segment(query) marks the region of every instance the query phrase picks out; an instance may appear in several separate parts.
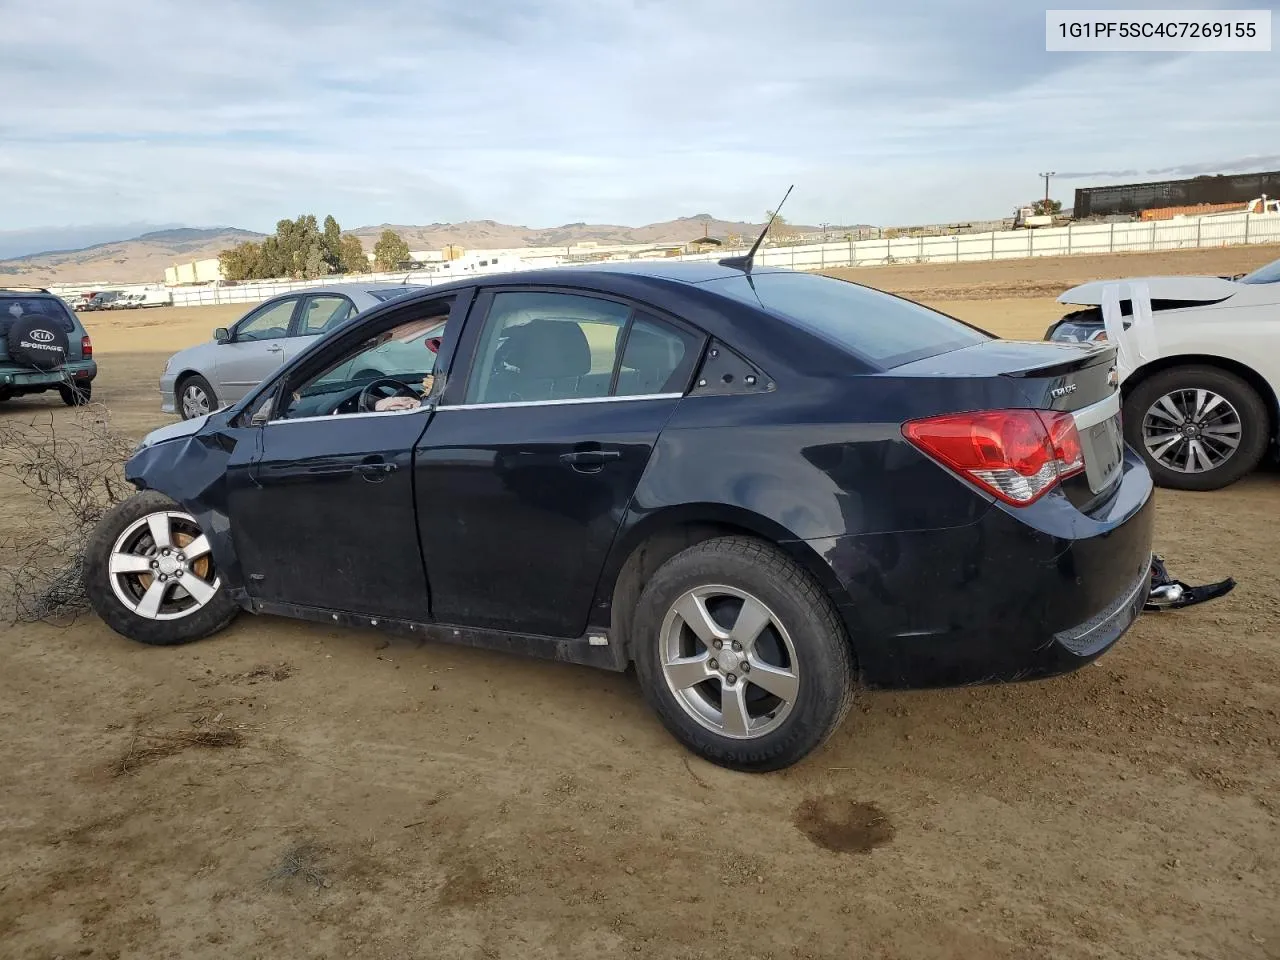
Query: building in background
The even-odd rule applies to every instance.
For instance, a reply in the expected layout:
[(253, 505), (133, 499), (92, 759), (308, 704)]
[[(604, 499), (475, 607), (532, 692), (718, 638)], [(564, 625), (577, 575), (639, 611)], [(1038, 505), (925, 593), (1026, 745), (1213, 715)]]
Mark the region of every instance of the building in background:
[(1270, 197), (1280, 196), (1280, 171), (1273, 172), (1206, 176), (1175, 180), (1081, 188), (1075, 190), (1074, 216), (1077, 220), (1118, 215), (1140, 216), (1143, 210), (1156, 208), (1193, 207), (1204, 205), (1244, 204), (1265, 194)]
[(173, 286), (214, 283), (222, 279), (220, 259), (216, 258), (206, 259), (173, 265), (165, 269), (165, 286)]

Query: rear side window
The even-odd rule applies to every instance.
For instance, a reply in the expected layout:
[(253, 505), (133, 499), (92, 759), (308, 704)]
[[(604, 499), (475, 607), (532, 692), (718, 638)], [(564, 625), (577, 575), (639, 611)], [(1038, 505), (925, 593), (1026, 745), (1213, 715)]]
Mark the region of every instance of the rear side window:
[(7, 298), (0, 298), (0, 323), (6, 334), (8, 329), (16, 320), (34, 316), (56, 320), (65, 332), (73, 332), (75, 328), (72, 316), (61, 300), (41, 297), (23, 298)]
[(846, 349), (884, 369), (993, 339), (989, 335), (926, 307), (853, 283), (819, 275), (803, 273), (767, 273), (709, 281), (702, 286), (784, 318), (831, 343)]

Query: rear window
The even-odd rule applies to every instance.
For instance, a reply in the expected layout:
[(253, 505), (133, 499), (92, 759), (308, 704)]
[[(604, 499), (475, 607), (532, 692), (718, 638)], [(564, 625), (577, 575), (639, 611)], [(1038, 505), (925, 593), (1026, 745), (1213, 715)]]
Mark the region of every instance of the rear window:
[(74, 332), (74, 320), (60, 299), (41, 297), (0, 297), (0, 323), (6, 332), (13, 322), (26, 317), (35, 316), (55, 319), (65, 332)]
[(874, 365), (887, 368), (990, 340), (989, 335), (926, 307), (846, 281), (814, 274), (782, 272), (747, 275), (705, 282), (702, 286), (779, 316), (839, 347), (845, 348)]
[(1252, 284), (1263, 284), (1280, 282), (1280, 260), (1277, 260), (1254, 271), (1240, 278), (1240, 282)]

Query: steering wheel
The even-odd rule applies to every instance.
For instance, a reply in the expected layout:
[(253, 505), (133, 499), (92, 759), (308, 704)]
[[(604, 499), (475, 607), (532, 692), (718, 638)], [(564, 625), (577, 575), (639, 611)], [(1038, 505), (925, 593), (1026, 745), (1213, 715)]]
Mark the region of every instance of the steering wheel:
[(380, 378), (364, 386), (359, 392), (357, 402), (357, 409), (361, 412), (374, 412), (376, 404), (379, 400), (397, 396), (409, 397), (416, 401), (420, 400), (419, 394), (406, 384), (391, 378)]

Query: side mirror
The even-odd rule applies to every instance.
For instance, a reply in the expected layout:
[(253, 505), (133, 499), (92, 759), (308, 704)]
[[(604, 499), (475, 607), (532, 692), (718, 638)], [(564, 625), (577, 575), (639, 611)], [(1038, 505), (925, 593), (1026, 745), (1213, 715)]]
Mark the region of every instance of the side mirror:
[(213, 336), (216, 342), (220, 344), (230, 342), (231, 338), (228, 328), (223, 327), (219, 327), (214, 330)]

